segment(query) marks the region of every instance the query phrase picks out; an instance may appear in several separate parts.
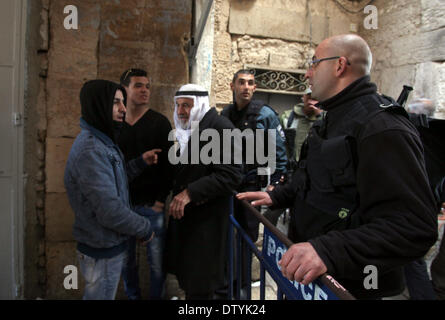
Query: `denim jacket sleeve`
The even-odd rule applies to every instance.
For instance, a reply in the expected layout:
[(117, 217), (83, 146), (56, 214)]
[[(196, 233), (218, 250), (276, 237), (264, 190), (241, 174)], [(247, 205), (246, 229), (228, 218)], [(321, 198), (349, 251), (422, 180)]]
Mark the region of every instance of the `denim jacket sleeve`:
[(130, 235), (139, 238), (143, 238), (152, 233), (152, 229), (149, 221), (131, 210), (129, 204), (128, 187), (126, 173), (124, 166), (120, 158), (114, 157), (112, 153), (100, 148), (87, 149), (80, 153), (75, 166), (75, 172), (77, 173), (80, 189), (92, 210), (96, 216), (98, 223), (105, 227), (120, 233)]
[(148, 165), (145, 161), (144, 161), (142, 156), (139, 157), (134, 159), (126, 163), (126, 168), (128, 180), (130, 182), (134, 179), (141, 174)]

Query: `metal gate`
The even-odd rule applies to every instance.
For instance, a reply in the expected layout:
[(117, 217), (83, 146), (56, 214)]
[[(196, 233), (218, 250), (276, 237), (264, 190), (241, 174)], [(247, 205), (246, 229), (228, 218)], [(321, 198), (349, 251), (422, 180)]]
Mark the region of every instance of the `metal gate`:
[[(228, 267), (228, 283), (229, 281), (228, 299), (241, 299), (241, 279), (247, 276), (247, 293), (245, 299), (251, 300), (251, 254), (248, 254), (244, 270), (242, 269), (241, 256), (241, 252), (247, 252), (241, 249), (243, 246), (255, 254), (260, 263), (260, 300), (265, 300), (265, 274), (268, 272), (277, 285), (277, 300), (287, 299), (288, 300), (354, 300), (355, 298), (333, 278), (329, 275), (325, 274), (306, 286), (295, 281), (291, 281), (287, 279), (282, 275), (278, 265), (278, 261), (292, 243), (284, 234), (273, 225), (259, 212), (246, 201), (241, 202), (264, 226), (264, 230), (262, 250), (260, 251), (252, 241), (233, 216), (233, 201), (240, 201), (236, 199), (231, 202), (231, 206), (228, 243), (229, 250)], [(233, 288), (234, 277), (240, 281), (236, 281), (236, 288)]]

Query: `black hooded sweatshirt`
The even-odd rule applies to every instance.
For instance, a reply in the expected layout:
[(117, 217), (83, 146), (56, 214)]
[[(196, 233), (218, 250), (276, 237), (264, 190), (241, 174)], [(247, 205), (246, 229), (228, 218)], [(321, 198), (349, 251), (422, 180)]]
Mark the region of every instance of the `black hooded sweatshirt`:
[(117, 90), (121, 90), (124, 97), (124, 105), (126, 102), (126, 90), (121, 86), (113, 82), (105, 80), (92, 80), (85, 83), (80, 92), (81, 112), (81, 116), (87, 123), (108, 136), (110, 138), (116, 143), (117, 138), (116, 136), (119, 130), (120, 123), (113, 121), (113, 113), (114, 97)]

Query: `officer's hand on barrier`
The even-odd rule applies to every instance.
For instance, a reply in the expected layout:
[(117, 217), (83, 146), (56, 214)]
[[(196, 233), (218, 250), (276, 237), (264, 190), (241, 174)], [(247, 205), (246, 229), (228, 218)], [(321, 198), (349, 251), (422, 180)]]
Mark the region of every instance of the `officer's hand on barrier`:
[(268, 193), (266, 192), (245, 192), (243, 193), (239, 193), (236, 195), (237, 199), (241, 200), (252, 201), (251, 204), (253, 206), (259, 206), (263, 205), (270, 206), (272, 205), (272, 201)]
[(312, 282), (321, 275), (327, 272), (327, 268), (313, 247), (308, 241), (303, 243), (298, 243), (293, 245), (288, 249), (279, 262), (283, 276), (292, 281), (294, 280), (303, 284), (303, 285), (307, 285)]

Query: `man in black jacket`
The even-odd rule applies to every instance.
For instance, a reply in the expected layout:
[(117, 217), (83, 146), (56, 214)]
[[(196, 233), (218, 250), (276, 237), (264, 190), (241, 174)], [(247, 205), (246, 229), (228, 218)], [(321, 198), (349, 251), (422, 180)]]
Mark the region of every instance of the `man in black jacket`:
[[(327, 111), (325, 118), (314, 124), (304, 145), (298, 167), (290, 185), (278, 186), (270, 193), (247, 193), (238, 195), (238, 199), (255, 200), (251, 205), (265, 205), (281, 207), (292, 207), (295, 219), (296, 243), (283, 256), (280, 262), (283, 275), (306, 285), (327, 271), (357, 298), (370, 299), (399, 294), (404, 288), (402, 268), (405, 264), (423, 256), (434, 243), (437, 237), (437, 215), (424, 164), (423, 148), (416, 130), (410, 122), (404, 110), (396, 105), (394, 100), (377, 94), (375, 85), (371, 83), (369, 75), (372, 62), (371, 52), (366, 42), (357, 35), (341, 35), (326, 39), (317, 47), (306, 76), (309, 80), (313, 98), (321, 102), (317, 105)], [(368, 266), (377, 271), (378, 281), (374, 281), (370, 287), (366, 281)]]
[[(235, 127), (239, 129), (244, 133), (250, 129), (256, 133), (259, 130), (265, 130), (264, 149), (269, 153), (274, 155), (275, 165), (268, 162), (264, 164), (258, 164), (257, 153), (253, 151), (249, 151), (248, 144), (251, 144), (257, 148), (262, 144), (258, 141), (255, 133), (253, 136), (252, 141), (243, 141), (243, 163), (242, 168), (244, 177), (239, 189), (239, 191), (252, 191), (261, 190), (265, 185), (261, 186), (260, 178), (267, 180), (267, 176), (258, 174), (259, 170), (268, 167), (272, 170), (270, 177), (270, 185), (276, 185), (286, 172), (287, 157), (286, 153), (285, 136), (277, 113), (269, 106), (260, 100), (253, 100), (253, 96), (256, 90), (256, 86), (254, 74), (250, 70), (242, 69), (237, 71), (234, 75), (230, 86), (233, 93), (234, 101), (221, 112), (221, 115), (227, 117), (232, 122)], [(234, 203), (234, 216), (249, 236), (255, 242), (258, 238), (259, 224), (258, 220), (249, 213), (238, 203)], [(269, 141), (266, 137), (270, 131), (275, 133), (275, 150), (269, 147)], [(247, 161), (251, 156), (253, 161)]]
[[(175, 112), (174, 116), (176, 131), (176, 135), (179, 145), (179, 164), (177, 158), (171, 159), (172, 153), (168, 152), (171, 163), (176, 163), (174, 170), (173, 198), (170, 204), (169, 211), (170, 219), (168, 224), (166, 254), (167, 271), (176, 275), (180, 286), (185, 291), (187, 300), (204, 299), (212, 299), (214, 290), (220, 286), (224, 277), (224, 267), (226, 262), (227, 235), (229, 220), (230, 203), (233, 190), (237, 188), (242, 178), (239, 164), (235, 165), (233, 159), (224, 160), (233, 147), (233, 142), (226, 146), (223, 142), (223, 131), (233, 129), (233, 125), (225, 117), (219, 116), (215, 108), (210, 108), (208, 94), (201, 86), (190, 84), (181, 87), (175, 96)], [(200, 138), (207, 133), (211, 133), (211, 139), (208, 143), (218, 147), (212, 148), (211, 154), (212, 162), (205, 158), (209, 153), (204, 152), (207, 145)]]

